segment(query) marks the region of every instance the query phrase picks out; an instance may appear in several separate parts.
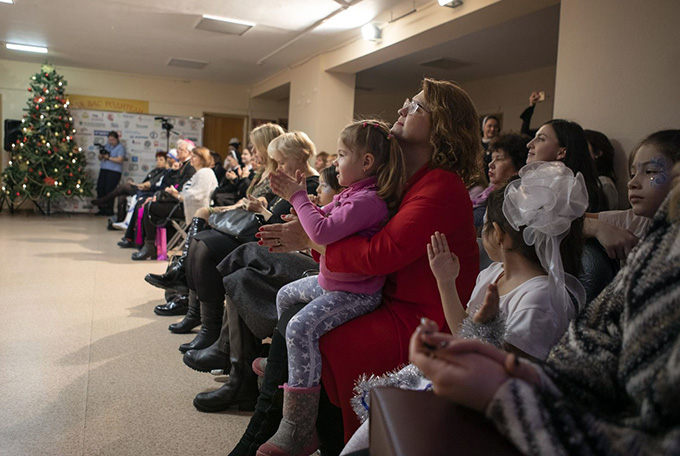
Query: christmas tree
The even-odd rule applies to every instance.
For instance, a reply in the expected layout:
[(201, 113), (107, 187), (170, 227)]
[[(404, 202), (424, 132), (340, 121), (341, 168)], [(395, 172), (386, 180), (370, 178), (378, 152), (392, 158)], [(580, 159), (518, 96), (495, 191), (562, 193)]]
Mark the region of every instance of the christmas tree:
[(37, 204), (46, 202), (49, 212), (49, 202), (63, 197), (92, 196), (93, 183), (86, 172), (86, 159), (82, 149), (78, 147), (73, 137), (76, 131), (73, 127), (73, 121), (68, 108), (69, 102), (64, 92), (67, 82), (55, 70), (53, 66), (46, 64), (41, 67), (41, 72), (31, 77), (27, 112), (22, 120), (22, 137), (12, 144), (11, 158), (3, 174), (3, 190), (12, 204), (30, 199)]

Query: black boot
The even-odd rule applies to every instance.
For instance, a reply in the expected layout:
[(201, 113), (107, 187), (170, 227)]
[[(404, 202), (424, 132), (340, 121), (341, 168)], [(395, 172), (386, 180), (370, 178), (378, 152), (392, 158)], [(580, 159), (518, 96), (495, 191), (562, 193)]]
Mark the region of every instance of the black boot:
[(200, 350), (208, 347), (218, 340), (222, 325), (223, 307), (222, 302), (208, 302), (200, 301), (200, 311), (202, 327), (196, 336), (193, 341), (180, 345), (179, 349), (183, 354), (190, 350)]
[(224, 351), (220, 349), (220, 339), (209, 347), (201, 350), (190, 350), (185, 353), (183, 357), (183, 362), (189, 367), (199, 372), (210, 372), (214, 370), (221, 370), (225, 372), (229, 372), (231, 365), (230, 359), (228, 351)]
[(178, 334), (190, 333), (193, 329), (201, 324), (200, 306), (195, 291), (190, 290), (188, 296), (188, 308), (185, 318), (180, 322), (169, 325), (168, 329), (172, 332)]
[(261, 340), (252, 334), (238, 314), (230, 299), (227, 297), (231, 369), (228, 378), (228, 382), (216, 391), (198, 394), (192, 403), (200, 411), (211, 413), (225, 410), (233, 405), (237, 406), (239, 410), (248, 411), (254, 410), (258, 395), (257, 377), (251, 368), (251, 364), (258, 355), (261, 347)]
[(160, 316), (170, 316), (183, 315), (188, 312), (189, 299), (187, 295), (176, 295), (173, 299), (169, 301), (165, 304), (156, 306), (154, 309), (154, 313)]
[(161, 275), (148, 273), (145, 279), (149, 284), (164, 289), (173, 288), (177, 288), (179, 284), (186, 286), (185, 264), (191, 240), (195, 234), (206, 229), (208, 225), (206, 220), (198, 217), (194, 217), (188, 230), (181, 256), (175, 261), (171, 263), (165, 273)]
[(265, 372), (255, 410), (242, 437), (234, 449), (230, 452), (228, 456), (254, 456), (258, 448), (277, 432), (282, 416), (283, 391), (280, 387), (287, 379), (287, 352), (285, 339), (276, 329), (273, 335)]
[(142, 248), (138, 251), (132, 254), (131, 259), (137, 261), (149, 259), (156, 259), (157, 255), (155, 243), (154, 241), (145, 240)]

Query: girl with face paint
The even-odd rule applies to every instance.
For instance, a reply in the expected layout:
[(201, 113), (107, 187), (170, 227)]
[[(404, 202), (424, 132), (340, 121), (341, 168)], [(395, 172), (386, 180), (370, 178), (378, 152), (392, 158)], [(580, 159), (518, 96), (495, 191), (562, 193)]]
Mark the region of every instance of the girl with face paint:
[(596, 237), (605, 248), (610, 257), (624, 260), (640, 238), (647, 230), (650, 221), (671, 189), (674, 164), (680, 161), (680, 130), (663, 130), (649, 135), (634, 149), (630, 156), (630, 180), (627, 186), (631, 209), (620, 211), (608, 211), (597, 214), (589, 214), (584, 227), (584, 235)]

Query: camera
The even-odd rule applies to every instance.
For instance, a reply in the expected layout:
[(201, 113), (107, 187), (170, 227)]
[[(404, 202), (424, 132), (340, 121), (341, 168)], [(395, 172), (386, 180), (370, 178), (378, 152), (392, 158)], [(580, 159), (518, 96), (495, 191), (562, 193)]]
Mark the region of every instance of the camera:
[(165, 131), (170, 132), (174, 127), (167, 118), (163, 117), (157, 117), (153, 118), (156, 120), (160, 120), (162, 129), (167, 130)]
[(100, 144), (95, 144), (95, 146), (97, 146), (99, 150), (99, 154), (102, 154), (108, 156), (110, 155), (108, 151), (106, 150), (104, 145)]

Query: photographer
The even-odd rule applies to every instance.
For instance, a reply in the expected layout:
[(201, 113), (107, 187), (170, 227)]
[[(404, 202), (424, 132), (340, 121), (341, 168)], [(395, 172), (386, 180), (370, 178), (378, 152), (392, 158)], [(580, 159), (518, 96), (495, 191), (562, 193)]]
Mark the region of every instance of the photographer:
[[(113, 130), (108, 133), (108, 142), (104, 147), (100, 147), (100, 153), (98, 157), (101, 162), (101, 166), (97, 184), (97, 190), (98, 200), (100, 200), (116, 188), (122, 175), (123, 164), (126, 152), (124, 147), (119, 141), (119, 134)], [(109, 216), (114, 214), (114, 201), (111, 199), (100, 205), (97, 215), (104, 215)]]

